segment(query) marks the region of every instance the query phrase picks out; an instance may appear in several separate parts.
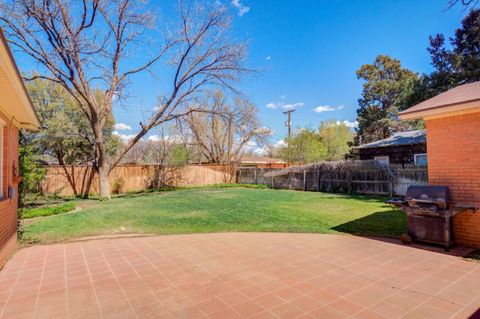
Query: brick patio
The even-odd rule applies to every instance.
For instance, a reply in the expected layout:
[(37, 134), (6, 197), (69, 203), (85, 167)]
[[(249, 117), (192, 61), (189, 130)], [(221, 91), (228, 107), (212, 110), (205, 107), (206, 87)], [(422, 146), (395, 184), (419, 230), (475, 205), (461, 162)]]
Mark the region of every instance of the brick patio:
[(5, 318), (260, 318), (467, 318), (480, 306), (480, 264), (465, 261), (460, 258), (444, 254), (372, 239), (343, 235), (253, 233), (223, 233), (92, 240), (72, 243), (30, 247), (19, 250), (0, 273), (0, 317)]

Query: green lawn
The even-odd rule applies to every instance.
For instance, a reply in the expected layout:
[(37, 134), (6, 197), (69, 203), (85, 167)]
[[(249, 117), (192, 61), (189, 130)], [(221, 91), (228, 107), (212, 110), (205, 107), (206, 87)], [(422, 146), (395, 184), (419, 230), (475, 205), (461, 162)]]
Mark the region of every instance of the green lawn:
[(32, 222), (22, 228), (21, 237), (23, 242), (53, 242), (93, 235), (119, 233), (146, 233), (169, 234), (207, 232), (241, 231), (333, 233), (344, 232), (367, 235), (398, 236), (406, 230), (406, 219), (403, 213), (384, 204), (382, 198), (280, 190), (242, 188), (212, 188), (181, 190), (136, 196), (128, 196), (107, 201), (88, 201), (87, 207), (77, 213), (53, 216)]

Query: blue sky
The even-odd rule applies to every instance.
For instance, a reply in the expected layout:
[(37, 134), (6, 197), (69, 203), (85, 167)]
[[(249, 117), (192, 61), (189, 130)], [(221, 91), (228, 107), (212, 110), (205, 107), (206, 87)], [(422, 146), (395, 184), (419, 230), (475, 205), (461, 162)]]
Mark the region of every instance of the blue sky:
[[(440, 33), (451, 36), (465, 14), (459, 6), (446, 11), (446, 0), (398, 1), (367, 1), (363, 0), (333, 1), (240, 0), (223, 2), (230, 6), (234, 16), (233, 31), (236, 38), (247, 40), (249, 44), (248, 66), (263, 69), (260, 75), (248, 79), (239, 84), (242, 91), (258, 106), (262, 123), (275, 131), (273, 142), (285, 136), (286, 131), (282, 105), (298, 104), (293, 117), (293, 126), (317, 128), (320, 121), (330, 119), (353, 122), (356, 116), (357, 100), (361, 93), (362, 82), (356, 79), (355, 71), (363, 64), (372, 62), (377, 54), (387, 54), (399, 59), (405, 67), (420, 73), (432, 70), (427, 49), (429, 35)], [(156, 89), (162, 80), (155, 79), (148, 81), (133, 81), (130, 91), (138, 93), (130, 99), (136, 103), (148, 105), (155, 103)], [(117, 120), (135, 127), (139, 120), (134, 118), (136, 113), (116, 109)], [(165, 1), (159, 8), (162, 15), (168, 15), (176, 1)], [(320, 105), (319, 110), (334, 110), (318, 113), (313, 110)]]
[[(355, 71), (363, 64), (372, 62), (377, 54), (385, 54), (400, 59), (404, 67), (420, 73), (432, 70), (427, 49), (429, 35), (440, 33), (451, 36), (465, 14), (459, 6), (446, 11), (447, 0), (400, 0), (396, 1), (376, 0), (338, 0), (333, 1), (307, 0), (290, 1), (282, 0), (222, 0), (230, 9), (233, 16), (233, 34), (235, 38), (249, 42), (248, 66), (261, 69), (261, 73), (238, 84), (241, 90), (259, 107), (261, 123), (275, 131), (271, 142), (276, 142), (286, 135), (284, 111), (285, 105), (297, 105), (293, 120), (293, 126), (317, 128), (321, 120), (333, 119), (353, 122), (356, 116), (357, 100), (360, 96), (362, 83), (356, 79)], [(128, 90), (129, 96), (122, 107), (115, 107), (116, 122), (130, 126), (132, 130), (119, 130), (123, 134), (134, 134), (142, 117), (141, 109), (152, 109), (165, 82), (160, 71), (154, 71), (157, 76), (153, 77), (146, 73), (132, 77)], [(162, 17), (174, 17), (175, 0), (151, 1), (149, 5), (156, 8)], [(20, 63), (21, 70), (28, 71), (28, 65)], [(315, 112), (316, 107), (324, 112)], [(158, 65), (159, 70), (164, 66)]]

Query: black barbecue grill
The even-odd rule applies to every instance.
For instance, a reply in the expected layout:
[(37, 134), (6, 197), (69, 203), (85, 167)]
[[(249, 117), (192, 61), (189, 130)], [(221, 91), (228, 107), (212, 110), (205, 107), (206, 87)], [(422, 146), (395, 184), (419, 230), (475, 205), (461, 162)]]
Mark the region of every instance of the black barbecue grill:
[(456, 214), (466, 210), (476, 210), (477, 208), (469, 205), (459, 204), (452, 205), (450, 191), (447, 186), (409, 186), (404, 200), (400, 199), (392, 199), (385, 202), (400, 208), (407, 214), (408, 222), (408, 234), (413, 240), (425, 242), (441, 244), (445, 245), (445, 250), (448, 251), (453, 242), (452, 227), (451, 219)]

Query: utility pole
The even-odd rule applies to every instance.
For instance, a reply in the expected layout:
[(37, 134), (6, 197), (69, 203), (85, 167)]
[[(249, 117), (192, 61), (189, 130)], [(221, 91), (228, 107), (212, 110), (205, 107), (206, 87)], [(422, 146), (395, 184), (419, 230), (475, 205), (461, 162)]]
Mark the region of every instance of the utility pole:
[(282, 113), (287, 115), (287, 121), (285, 124), (288, 128), (288, 139), (287, 137), (288, 147), (287, 151), (288, 153), (288, 166), (291, 162), (291, 147), (290, 143), (291, 139), (291, 113), (295, 112), (294, 111), (293, 109), (284, 112)]
[(232, 115), (234, 114), (230, 113), (228, 115), (228, 130), (227, 135), (228, 133), (227, 142), (227, 157), (226, 161), (227, 165), (230, 165), (231, 163), (231, 151), (233, 143), (233, 139), (234, 135), (232, 131)]

